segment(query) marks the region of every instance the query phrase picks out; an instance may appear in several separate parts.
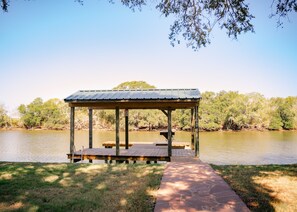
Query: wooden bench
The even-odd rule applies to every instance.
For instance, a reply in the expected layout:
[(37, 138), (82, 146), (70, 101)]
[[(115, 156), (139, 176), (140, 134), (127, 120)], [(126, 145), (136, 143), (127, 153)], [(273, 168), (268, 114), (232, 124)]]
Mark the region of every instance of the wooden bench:
[[(172, 143), (172, 149), (185, 149), (186, 145), (187, 144), (179, 143)], [(155, 144), (155, 146), (168, 146), (168, 143), (166, 142), (157, 142), (153, 144)]]
[[(116, 143), (113, 141), (105, 141), (107, 142), (103, 142), (102, 146), (104, 146), (106, 148), (111, 148), (116, 146)], [(125, 147), (125, 143), (120, 143), (120, 147)], [(134, 145), (129, 143), (128, 147), (129, 146), (130, 147)]]
[[(165, 131), (160, 131), (160, 135), (164, 136), (168, 141), (168, 131), (164, 130)], [(170, 131), (172, 132), (172, 136), (176, 135), (175, 134), (175, 131)]]

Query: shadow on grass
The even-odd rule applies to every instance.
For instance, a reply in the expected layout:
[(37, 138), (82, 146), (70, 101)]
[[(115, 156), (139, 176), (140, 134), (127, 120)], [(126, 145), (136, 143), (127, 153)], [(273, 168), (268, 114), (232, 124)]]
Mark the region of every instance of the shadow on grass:
[[(222, 166), (212, 165), (212, 166), (220, 176), (221, 175), (232, 188), (241, 198), (246, 204), (251, 211), (285, 211), (289, 210), (292, 211), (296, 210), (297, 200), (296, 193), (289, 193), (295, 190), (295, 185), (289, 183), (293, 181), (297, 182), (297, 164), (293, 165), (264, 165), (258, 166), (230, 165)], [(291, 194), (292, 198), (286, 198)]]
[(0, 164), (0, 211), (6, 210), (31, 211), (124, 211), (152, 211), (155, 203), (155, 193), (159, 186), (163, 172), (164, 166), (158, 164), (154, 165), (134, 164), (53, 164), (31, 163), (8, 163), (4, 162)]

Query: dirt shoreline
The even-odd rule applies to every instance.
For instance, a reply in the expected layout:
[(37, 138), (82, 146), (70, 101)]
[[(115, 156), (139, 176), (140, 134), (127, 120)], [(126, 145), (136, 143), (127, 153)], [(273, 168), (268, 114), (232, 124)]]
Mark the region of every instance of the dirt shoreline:
[[(200, 132), (245, 132), (249, 131), (253, 132), (257, 131), (258, 132), (270, 132), (274, 131), (278, 132), (282, 132), (297, 131), (297, 129), (291, 130), (285, 130), (283, 129), (279, 130), (259, 129), (245, 129), (247, 128), (240, 130), (220, 130), (212, 131), (204, 130), (200, 130)], [(0, 131), (44, 131), (64, 131), (69, 130), (69, 128), (59, 129), (38, 128), (33, 128), (29, 129), (17, 127), (11, 127), (7, 128), (0, 128)], [(155, 132), (164, 130), (168, 130), (165, 128), (159, 128), (157, 129), (151, 129), (153, 130), (145, 129), (136, 129), (128, 130), (131, 132), (135, 131), (136, 132)], [(114, 131), (114, 129), (104, 128), (106, 129), (94, 129), (92, 130), (101, 131)], [(178, 132), (190, 132), (190, 130), (187, 130), (173, 129), (173, 131)], [(88, 131), (87, 127), (82, 129), (76, 129), (74, 130), (83, 131)], [(125, 130), (120, 130), (123, 131)]]

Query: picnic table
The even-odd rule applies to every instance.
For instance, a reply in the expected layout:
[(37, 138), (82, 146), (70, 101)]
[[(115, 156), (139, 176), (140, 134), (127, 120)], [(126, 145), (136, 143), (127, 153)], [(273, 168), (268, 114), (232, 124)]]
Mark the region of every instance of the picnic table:
[[(160, 131), (160, 135), (163, 135), (168, 141), (168, 131), (166, 130), (162, 131)], [(175, 135), (175, 131), (171, 131), (171, 134), (172, 136)]]

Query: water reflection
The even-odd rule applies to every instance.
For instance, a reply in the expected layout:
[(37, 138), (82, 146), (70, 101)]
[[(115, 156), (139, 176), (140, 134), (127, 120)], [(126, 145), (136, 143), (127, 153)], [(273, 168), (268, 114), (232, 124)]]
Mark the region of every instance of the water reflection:
[[(280, 164), (297, 163), (297, 132), (258, 132), (213, 132), (209, 133), (203, 132), (200, 135), (200, 158), (205, 162), (217, 164), (268, 164), (275, 163)], [(0, 131), (0, 161), (23, 161), (46, 162), (68, 162), (66, 155), (69, 151), (69, 131)], [(152, 142), (165, 141), (164, 137), (160, 136), (158, 132), (130, 132), (129, 137), (131, 142)], [(94, 147), (101, 147), (104, 141), (113, 141), (115, 137), (114, 131), (94, 131)], [(83, 146), (88, 148), (88, 131), (75, 131), (75, 141), (76, 149), (81, 149)], [(173, 140), (175, 141), (190, 143), (190, 132), (177, 132)], [(124, 133), (120, 132), (120, 140), (124, 140)]]

